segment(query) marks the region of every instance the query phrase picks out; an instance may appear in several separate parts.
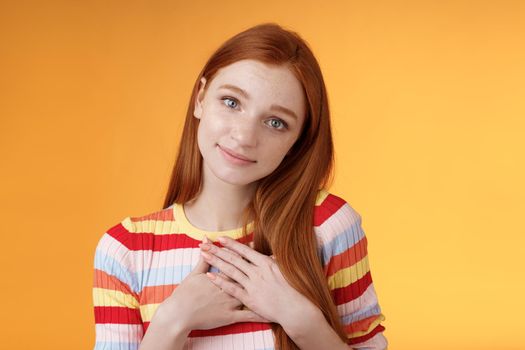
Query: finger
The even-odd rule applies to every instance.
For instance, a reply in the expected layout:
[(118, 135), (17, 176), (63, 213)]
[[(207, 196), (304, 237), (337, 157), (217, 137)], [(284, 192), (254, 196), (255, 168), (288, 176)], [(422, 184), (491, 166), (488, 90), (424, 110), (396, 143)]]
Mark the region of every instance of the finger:
[(263, 266), (268, 263), (268, 256), (267, 256), (256, 251), (248, 246), (237, 241), (236, 240), (226, 236), (220, 236), (218, 239), (221, 244), (226, 247), (236, 252), (240, 255), (245, 258), (252, 263), (257, 266)]
[[(228, 248), (224, 247), (221, 248), (231, 253), (232, 254), (241, 258), (244, 259), (243, 257), (236, 252)], [(198, 245), (201, 249), (205, 246), (204, 243), (209, 243), (209, 245), (214, 244), (208, 240), (207, 242), (203, 241), (204, 242)], [(253, 242), (250, 242), (250, 246), (253, 248), (254, 245)]]
[(242, 258), (243, 257), (236, 252), (228, 248), (224, 247), (221, 248), (225, 250), (228, 252), (229, 252), (234, 255)]
[(217, 274), (222, 278), (223, 278), (228, 281), (235, 281), (221, 271)]
[[(200, 245), (202, 251), (208, 252), (218, 257), (224, 261), (234, 266), (245, 274), (245, 275), (250, 276), (253, 272), (253, 265), (249, 262), (244, 259), (236, 252), (227, 248), (221, 248), (217, 246), (213, 245), (205, 244)], [(230, 277), (236, 277), (231, 275), (230, 275)], [(240, 280), (237, 281), (241, 282)]]
[(244, 304), (248, 296), (246, 290), (239, 283), (227, 281), (217, 274), (208, 272), (206, 275), (212, 283), (216, 285), (222, 290), (231, 296), (237, 299)]
[(248, 262), (250, 264), (252, 263), (250, 262), (246, 259), (236, 252), (232, 250), (225, 247), (222, 247), (222, 249), (223, 249), (238, 257), (243, 260)]
[[(219, 275), (223, 278), (229, 281), (235, 281), (221, 271), (219, 271)], [(242, 258), (239, 254), (229, 249), (224, 247), (223, 249), (227, 250), (229, 252), (234, 255)], [(205, 236), (202, 242), (205, 243), (211, 243), (207, 238), (206, 236)], [(201, 245), (203, 244), (199, 244), (199, 247), (203, 246)], [(253, 246), (253, 242), (251, 242), (252, 244)]]
[[(225, 274), (230, 277), (234, 280), (239, 283), (245, 288), (247, 287), (247, 283), (249, 279), (247, 275), (239, 270), (235, 264), (249, 264), (241, 258), (233, 256), (232, 254), (228, 254), (225, 258), (231, 261), (224, 261), (220, 257), (216, 256), (216, 252), (212, 252), (211, 250), (207, 252), (201, 250), (201, 254), (207, 262), (211, 265), (215, 267)], [(214, 250), (222, 250), (222, 248), (214, 247)], [(224, 257), (225, 252), (221, 253)], [(235, 262), (230, 263), (232, 261)]]
[(259, 322), (270, 323), (273, 322), (264, 318), (258, 314), (250, 310), (240, 310), (238, 311), (234, 311), (234, 314), (235, 322)]

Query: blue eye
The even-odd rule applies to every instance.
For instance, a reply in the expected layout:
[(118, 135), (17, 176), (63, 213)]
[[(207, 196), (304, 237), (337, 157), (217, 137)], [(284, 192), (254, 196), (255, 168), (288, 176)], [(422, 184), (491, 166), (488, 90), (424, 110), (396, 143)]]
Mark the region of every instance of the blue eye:
[[(238, 106), (238, 102), (236, 98), (226, 96), (221, 98), (221, 101), (225, 101), (225, 105), (230, 109), (234, 109)], [(275, 122), (272, 127), (276, 130), (282, 131), (283, 130), (288, 129), (288, 124), (281, 119), (279, 118), (273, 118), (269, 120), (271, 121), (275, 121), (279, 122), (282, 126), (283, 127), (279, 127), (279, 124), (275, 125)]]
[(237, 101), (236, 99), (229, 97), (225, 97), (220, 100), (224, 101), (228, 101), (228, 100), (233, 102), (235, 104), (233, 107), (231, 103), (226, 102), (226, 105), (231, 108), (235, 108), (236, 107), (238, 102)]
[(279, 130), (283, 130), (288, 128), (288, 127), (287, 123), (282, 120), (278, 118), (272, 118), (271, 121), (277, 121), (281, 123), (282, 127), (283, 128), (279, 128), (277, 127), (274, 129)]

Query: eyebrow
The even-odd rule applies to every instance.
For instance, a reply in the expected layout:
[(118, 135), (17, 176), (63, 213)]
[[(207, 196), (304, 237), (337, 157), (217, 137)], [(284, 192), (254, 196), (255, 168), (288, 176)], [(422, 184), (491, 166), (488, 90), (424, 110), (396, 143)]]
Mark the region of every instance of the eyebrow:
[[(228, 84), (224, 84), (219, 87), (219, 89), (223, 88), (224, 89), (229, 89), (238, 93), (245, 97), (246, 99), (250, 99), (250, 97), (248, 93), (244, 90), (234, 85)], [(298, 118), (296, 114), (291, 110), (287, 108), (280, 105), (272, 104), (270, 107), (271, 110), (274, 110), (279, 111), (288, 115), (296, 119), (297, 120)]]

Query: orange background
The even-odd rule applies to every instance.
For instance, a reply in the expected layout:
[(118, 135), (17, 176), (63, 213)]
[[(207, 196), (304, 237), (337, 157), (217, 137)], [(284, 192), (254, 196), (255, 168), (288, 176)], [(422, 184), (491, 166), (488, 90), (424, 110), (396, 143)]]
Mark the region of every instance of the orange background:
[(2, 180), (0, 184), (2, 227), (2, 347), (9, 349), (89, 349), (94, 345), (94, 318), (91, 295), (94, 249), (103, 232), (126, 216), (136, 216), (160, 209), (177, 148), (192, 84), (209, 55), (227, 38), (252, 25), (271, 20), (297, 31), (311, 44), (323, 70), (329, 94), (337, 156), (336, 180), (331, 192), (345, 198), (361, 215), (369, 243), (370, 266), (382, 309), (390, 349), (525, 349), (523, 337), (525, 229), (522, 216), (525, 211), (525, 105), (525, 1), (283, 1), (267, 0), (262, 2), (232, 1), (4, 1), (0, 2), (0, 152)]

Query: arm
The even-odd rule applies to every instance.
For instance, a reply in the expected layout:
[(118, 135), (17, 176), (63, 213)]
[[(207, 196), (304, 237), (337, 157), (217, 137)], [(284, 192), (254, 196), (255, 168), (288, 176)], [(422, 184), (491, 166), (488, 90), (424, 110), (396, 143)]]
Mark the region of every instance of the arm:
[(298, 329), (294, 329), (294, 326), (282, 325), (287, 334), (301, 350), (333, 349), (334, 350), (348, 350), (349, 348), (340, 338), (324, 317), (322, 313), (319, 309), (312, 305), (309, 312), (302, 311), (296, 319), (300, 319), (305, 321), (300, 324)]
[(147, 350), (151, 349), (160, 350), (182, 350), (190, 330), (181, 325), (173, 328), (173, 323), (168, 323), (161, 306), (158, 307), (150, 323), (146, 333), (144, 334), (143, 322), (140, 311), (139, 284), (135, 275), (135, 253), (125, 245), (129, 243), (129, 233), (122, 225), (118, 224), (111, 228), (101, 237), (96, 248), (94, 264), (93, 300), (95, 312), (96, 334), (96, 341), (94, 350), (112, 349), (131, 350)]
[(331, 195), (325, 199), (332, 212), (328, 218), (316, 228), (320, 244), (320, 251), (328, 284), (343, 325), (347, 333), (349, 347), (356, 349), (379, 350), (387, 349), (388, 343), (382, 332), (386, 328), (380, 324), (385, 318), (380, 307), (372, 279), (368, 257), (367, 244), (367, 239), (361, 224), (361, 216), (344, 200), (336, 196)]
[(317, 316), (313, 316), (310, 318), (306, 318), (310, 321), (302, 326), (304, 327), (298, 330), (293, 330), (290, 328), (283, 328), (288, 335), (298, 346), (302, 350), (316, 350), (321, 348), (346, 350), (351, 349), (357, 350), (362, 349), (382, 349), (387, 350), (388, 341), (381, 332), (376, 333), (373, 337), (365, 341), (352, 345), (342, 342), (337, 334), (323, 316), (320, 311)]
[(191, 330), (189, 330), (181, 326), (174, 329), (173, 324), (168, 323), (159, 306), (150, 323), (146, 333), (142, 341), (138, 350), (182, 350), (184, 345)]
[(94, 274), (92, 291), (95, 321), (95, 350), (114, 348), (129, 350), (136, 349), (143, 335), (143, 326), (139, 307), (138, 284), (130, 270), (131, 258), (131, 253), (119, 240), (119, 229), (122, 233), (122, 226), (116, 225), (101, 237), (96, 248), (94, 260)]

